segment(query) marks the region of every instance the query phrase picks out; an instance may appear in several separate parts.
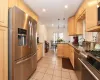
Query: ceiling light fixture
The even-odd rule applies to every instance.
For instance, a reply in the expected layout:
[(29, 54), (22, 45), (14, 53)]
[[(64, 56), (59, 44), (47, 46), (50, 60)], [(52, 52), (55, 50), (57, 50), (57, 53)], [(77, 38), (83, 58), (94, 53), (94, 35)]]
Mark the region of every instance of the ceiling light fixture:
[(65, 4), (65, 8), (68, 8), (67, 4), (66, 6)]
[(60, 19), (58, 19), (58, 30), (60, 28), (60, 24), (59, 23)]
[(46, 9), (41, 10), (44, 12), (46, 12)]
[(54, 24), (51, 25), (54, 26)]

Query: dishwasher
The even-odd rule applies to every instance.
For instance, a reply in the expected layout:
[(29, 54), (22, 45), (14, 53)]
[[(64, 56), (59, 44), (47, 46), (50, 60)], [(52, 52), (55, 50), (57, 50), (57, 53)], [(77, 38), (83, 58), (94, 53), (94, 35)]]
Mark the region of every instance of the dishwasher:
[(78, 80), (81, 80), (82, 76), (82, 65), (79, 60), (78, 58), (81, 58), (80, 51), (76, 50), (74, 52), (74, 66), (75, 64), (74, 68), (76, 75), (78, 78)]

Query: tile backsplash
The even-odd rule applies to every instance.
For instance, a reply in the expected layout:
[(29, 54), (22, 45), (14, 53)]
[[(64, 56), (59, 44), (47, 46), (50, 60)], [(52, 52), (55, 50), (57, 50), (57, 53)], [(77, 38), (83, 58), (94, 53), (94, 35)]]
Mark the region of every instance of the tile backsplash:
[(98, 32), (97, 35), (97, 42), (100, 42), (100, 32)]

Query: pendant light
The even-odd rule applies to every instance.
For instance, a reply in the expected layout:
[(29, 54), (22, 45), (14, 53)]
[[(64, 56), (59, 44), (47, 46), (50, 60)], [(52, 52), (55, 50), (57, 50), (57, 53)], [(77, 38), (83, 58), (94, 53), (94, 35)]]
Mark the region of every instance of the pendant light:
[(60, 27), (60, 23), (59, 25), (60, 19), (58, 19), (58, 30)]

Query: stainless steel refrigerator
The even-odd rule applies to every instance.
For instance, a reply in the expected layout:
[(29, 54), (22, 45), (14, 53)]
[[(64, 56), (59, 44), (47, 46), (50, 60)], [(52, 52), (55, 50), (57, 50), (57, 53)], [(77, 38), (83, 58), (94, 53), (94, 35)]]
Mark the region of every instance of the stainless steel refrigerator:
[(18, 8), (16, 7), (12, 7), (14, 8), (9, 9), (9, 32), (8, 30), (9, 34), (8, 32), (9, 36), (9, 43), (8, 41), (9, 45), (9, 80), (27, 80), (34, 72), (37, 66), (37, 61), (36, 57), (37, 59), (36, 55), (37, 57), (36, 50), (36, 34), (37, 22), (34, 20), (27, 14)]

